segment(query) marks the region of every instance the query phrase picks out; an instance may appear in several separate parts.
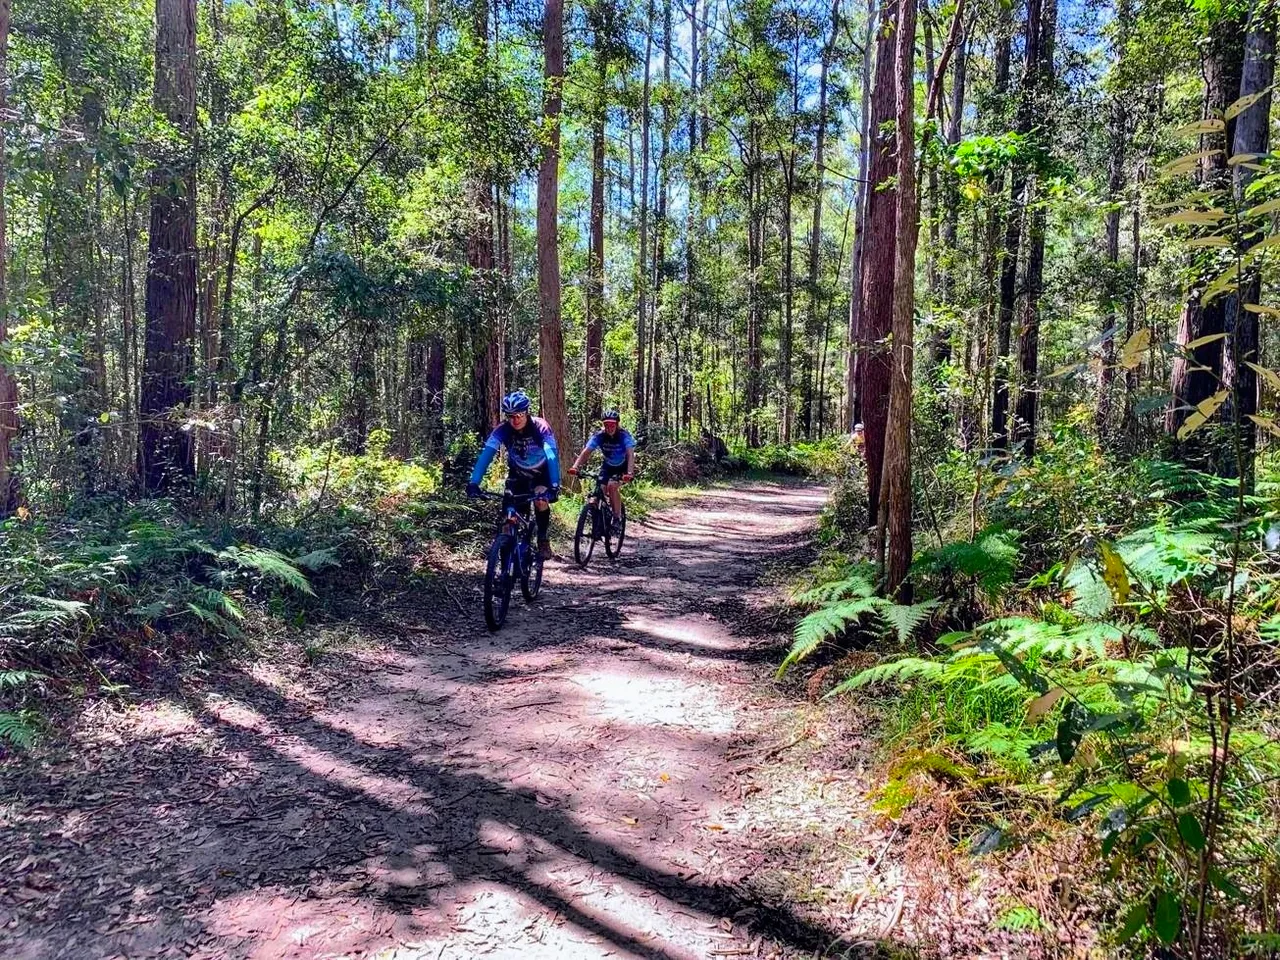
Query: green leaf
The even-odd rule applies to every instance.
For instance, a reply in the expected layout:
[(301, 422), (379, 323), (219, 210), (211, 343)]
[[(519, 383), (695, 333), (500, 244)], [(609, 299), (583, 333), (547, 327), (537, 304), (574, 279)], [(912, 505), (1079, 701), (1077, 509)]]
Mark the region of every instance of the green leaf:
[(1104, 580), (1111, 592), (1116, 604), (1122, 605), (1127, 602), (1130, 590), (1129, 576), (1124, 562), (1111, 544), (1103, 541), (1098, 544), (1102, 559), (1102, 575)]
[(1123, 945), (1132, 939), (1147, 922), (1148, 918), (1148, 906), (1144, 903), (1139, 903), (1132, 906), (1128, 911), (1117, 935), (1118, 944)]
[(1154, 927), (1158, 938), (1166, 945), (1172, 944), (1177, 938), (1181, 928), (1181, 908), (1177, 897), (1170, 891), (1164, 890), (1157, 896)]
[(1183, 345), (1183, 349), (1190, 351), (1214, 342), (1227, 338), (1227, 333), (1223, 333), (1217, 333), (1208, 335), (1198, 338)]
[(1166, 785), (1166, 789), (1170, 800), (1173, 805), (1177, 807), (1185, 806), (1191, 802), (1191, 792), (1188, 783), (1184, 780), (1180, 778), (1171, 778)]
[(1133, 369), (1140, 363), (1142, 354), (1149, 346), (1151, 338), (1151, 330), (1146, 326), (1135, 331), (1128, 339), (1122, 348), (1119, 363), (1122, 368)]
[(1172, 136), (1179, 138), (1220, 133), (1224, 133), (1226, 129), (1225, 122), (1221, 119), (1212, 117), (1186, 124), (1174, 130)]
[(1280, 210), (1280, 198), (1276, 198), (1255, 206), (1245, 211), (1244, 216), (1249, 218), (1267, 215)]
[(1208, 210), (1182, 210), (1154, 220), (1152, 225), (1157, 227), (1183, 225), (1196, 226), (1212, 226), (1222, 221), (1226, 217), (1226, 213), (1220, 209), (1215, 208)]
[(1229, 897), (1241, 903), (1249, 903), (1249, 898), (1242, 889), (1216, 867), (1210, 867), (1208, 873), (1208, 879), (1213, 886)]
[(1271, 86), (1259, 91), (1239, 98), (1229, 105), (1224, 112), (1224, 120), (1229, 121), (1271, 94)]
[(1199, 821), (1192, 812), (1184, 812), (1178, 818), (1177, 825), (1179, 834), (1185, 843), (1194, 851), (1199, 851), (1204, 848), (1206, 840)]
[(1056, 687), (1038, 697), (1027, 706), (1027, 721), (1033, 722), (1041, 718), (1049, 712), (1058, 701), (1065, 695), (1066, 691), (1061, 687)]
[(1180, 441), (1185, 439), (1202, 426), (1212, 417), (1225, 401), (1229, 395), (1229, 391), (1224, 389), (1200, 402), (1186, 420), (1177, 432), (1177, 439)]
[(1084, 723), (1087, 719), (1087, 713), (1078, 704), (1073, 702), (1065, 712), (1058, 726), (1055, 741), (1060, 758), (1063, 763), (1069, 763), (1074, 756), (1083, 736)]
[(1159, 171), (1160, 177), (1170, 177), (1191, 172), (1197, 168), (1202, 161), (1212, 157), (1225, 155), (1222, 149), (1211, 149), (1182, 156), (1164, 165)]

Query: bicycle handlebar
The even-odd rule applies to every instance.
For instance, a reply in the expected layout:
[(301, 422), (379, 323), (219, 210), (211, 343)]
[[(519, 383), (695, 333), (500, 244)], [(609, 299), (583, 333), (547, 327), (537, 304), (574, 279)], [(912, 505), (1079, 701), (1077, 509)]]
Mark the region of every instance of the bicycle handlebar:
[(503, 494), (482, 490), (473, 499), (496, 501), (503, 501), (509, 498), (513, 502), (535, 501), (541, 499), (554, 499), (554, 494), (549, 490), (542, 493), (526, 494)]

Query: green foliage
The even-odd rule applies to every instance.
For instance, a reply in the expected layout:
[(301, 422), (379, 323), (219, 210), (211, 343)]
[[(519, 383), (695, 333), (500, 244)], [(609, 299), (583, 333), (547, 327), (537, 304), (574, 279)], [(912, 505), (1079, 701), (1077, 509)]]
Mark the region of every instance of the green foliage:
[(892, 633), (899, 643), (905, 643), (928, 619), (931, 612), (937, 605), (934, 600), (912, 605), (900, 605), (876, 596), (865, 570), (845, 571), (836, 578), (795, 594), (793, 602), (802, 607), (815, 608), (798, 622), (794, 631), (792, 646), (778, 670), (778, 676), (784, 675), (792, 666), (816, 652), (824, 642), (839, 638), (855, 626), (881, 633)]

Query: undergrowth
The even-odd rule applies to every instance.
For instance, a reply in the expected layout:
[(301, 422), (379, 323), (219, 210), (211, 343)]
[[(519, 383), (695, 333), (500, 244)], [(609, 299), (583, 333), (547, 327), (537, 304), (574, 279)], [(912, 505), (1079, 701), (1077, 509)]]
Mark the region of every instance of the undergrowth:
[[(980, 855), (1016, 845), (1052, 845), (1064, 834), (1078, 835), (1094, 851), (1111, 899), (1109, 938), (1116, 949), (1137, 955), (1154, 948), (1186, 953), (1197, 923), (1203, 923), (1205, 955), (1239, 956), (1279, 931), (1280, 752), (1274, 703), (1280, 688), (1280, 525), (1280, 473), (1272, 463), (1260, 463), (1256, 492), (1244, 499), (1243, 551), (1234, 566), (1235, 483), (1159, 460), (1114, 464), (1068, 423), (1033, 462), (1003, 470), (953, 464), (945, 483), (979, 485), (975, 514), (962, 507), (946, 526), (952, 539), (919, 554), (912, 572), (919, 600), (905, 607), (874, 597), (874, 569), (828, 560), (814, 582), (793, 597), (801, 615), (782, 671), (828, 647), (873, 646), (880, 662), (839, 679), (825, 696), (879, 693), (886, 764), (874, 798), (881, 813), (899, 819), (943, 790), (957, 794), (957, 843)], [(1223, 754), (1224, 727), (1218, 690), (1228, 673), (1234, 680), (1229, 754)], [(1000, 920), (1007, 930), (1028, 925), (1030, 919), (1013, 907)]]

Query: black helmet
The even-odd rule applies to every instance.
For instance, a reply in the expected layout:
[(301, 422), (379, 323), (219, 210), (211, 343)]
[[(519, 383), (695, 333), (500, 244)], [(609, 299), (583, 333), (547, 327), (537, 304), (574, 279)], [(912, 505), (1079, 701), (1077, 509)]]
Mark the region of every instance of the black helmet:
[(616, 423), (620, 421), (619, 411), (615, 408), (610, 408), (605, 410), (601, 417), (601, 421), (612, 421)]

